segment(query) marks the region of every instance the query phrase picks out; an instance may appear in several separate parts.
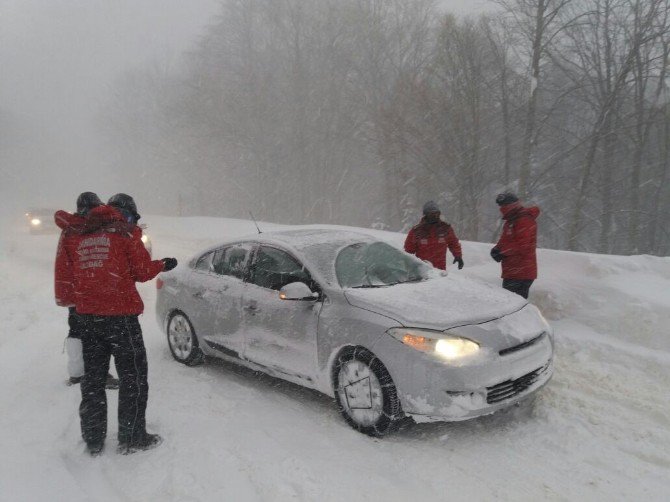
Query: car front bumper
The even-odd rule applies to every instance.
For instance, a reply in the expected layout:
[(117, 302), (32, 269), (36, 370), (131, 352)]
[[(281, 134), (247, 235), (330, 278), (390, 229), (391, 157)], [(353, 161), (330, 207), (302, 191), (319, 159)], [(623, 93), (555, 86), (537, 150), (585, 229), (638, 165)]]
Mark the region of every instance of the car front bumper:
[(385, 364), (395, 383), (404, 412), (419, 422), (428, 421), (459, 421), (493, 413), (509, 406), (533, 394), (546, 385), (553, 375), (553, 342), (548, 334), (536, 344), (514, 353), (502, 356), (496, 354), (476, 364), (458, 366), (439, 360), (432, 355), (421, 353), (389, 337), (383, 337), (375, 348), (375, 352)]

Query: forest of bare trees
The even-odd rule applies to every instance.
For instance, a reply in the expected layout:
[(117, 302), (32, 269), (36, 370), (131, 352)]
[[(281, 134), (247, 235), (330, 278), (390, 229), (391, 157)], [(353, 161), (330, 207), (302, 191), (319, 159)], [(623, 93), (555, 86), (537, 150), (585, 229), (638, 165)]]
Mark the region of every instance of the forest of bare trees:
[(492, 241), (500, 220), (494, 196), (505, 189), (515, 190), (528, 202), (541, 206), (540, 243), (543, 247), (606, 253), (668, 255), (670, 245), (670, 0), (495, 0), (496, 14), (478, 18), (456, 18), (431, 0), (223, 0), (219, 14), (179, 65), (164, 61), (129, 71), (117, 81), (99, 117), (110, 143), (113, 167), (128, 177), (145, 176), (154, 180), (153, 190), (164, 195), (164, 212), (246, 218), (250, 209), (258, 219), (288, 223), (338, 223), (405, 231), (416, 222), (425, 200), (436, 199), (462, 239)]

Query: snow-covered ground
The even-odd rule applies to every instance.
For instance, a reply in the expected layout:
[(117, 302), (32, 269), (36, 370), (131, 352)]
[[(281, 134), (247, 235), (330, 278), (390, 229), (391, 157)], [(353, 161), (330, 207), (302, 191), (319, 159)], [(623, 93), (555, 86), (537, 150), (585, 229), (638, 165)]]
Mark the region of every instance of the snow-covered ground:
[[(540, 278), (532, 288), (531, 299), (554, 325), (556, 334), (556, 373), (535, 401), (497, 414), (465, 422), (414, 425), (382, 440), (365, 437), (346, 426), (329, 397), (222, 362), (191, 368), (175, 363), (154, 318), (155, 282), (139, 286), (147, 307), (141, 319), (149, 360), (148, 428), (163, 435), (165, 443), (155, 450), (127, 456), (116, 454), (116, 391), (108, 391), (110, 405), (107, 449), (101, 457), (89, 458), (80, 437), (78, 421), (79, 388), (66, 386), (66, 356), (61, 352), (66, 331), (66, 311), (54, 305), (51, 279), (57, 235), (31, 236), (20, 226), (7, 224), (0, 235), (0, 384), (0, 501), (160, 501), (407, 500), (668, 500), (670, 477), (670, 258), (608, 256), (539, 250)], [(183, 260), (204, 246), (255, 230), (251, 222), (227, 219), (146, 217), (156, 257), (173, 256)], [(466, 242), (464, 248), (465, 269), (449, 273), (474, 276), (498, 284), (499, 268), (487, 255), (491, 245)], [(399, 244), (404, 236), (370, 231)]]

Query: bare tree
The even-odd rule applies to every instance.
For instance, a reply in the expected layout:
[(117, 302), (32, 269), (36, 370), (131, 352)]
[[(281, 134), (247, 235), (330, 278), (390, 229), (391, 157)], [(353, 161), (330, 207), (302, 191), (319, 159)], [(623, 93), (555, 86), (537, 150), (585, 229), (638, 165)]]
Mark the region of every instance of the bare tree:
[(530, 89), (527, 105), (525, 128), (523, 139), (523, 149), (518, 182), (519, 192), (523, 197), (527, 197), (529, 187), (537, 138), (538, 116), (538, 105), (542, 88), (542, 63), (547, 54), (548, 47), (565, 27), (559, 14), (573, 0), (495, 0), (515, 22), (517, 28), (529, 43)]

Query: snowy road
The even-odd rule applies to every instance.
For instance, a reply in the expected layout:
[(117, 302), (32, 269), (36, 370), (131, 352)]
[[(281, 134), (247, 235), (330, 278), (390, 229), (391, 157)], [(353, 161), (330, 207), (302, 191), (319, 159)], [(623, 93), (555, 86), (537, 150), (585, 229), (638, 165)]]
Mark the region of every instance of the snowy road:
[[(552, 251), (540, 251), (540, 277), (530, 297), (553, 323), (557, 334), (556, 375), (535, 401), (495, 415), (461, 423), (416, 425), (382, 440), (368, 438), (350, 429), (338, 414), (331, 398), (223, 362), (189, 369), (173, 361), (153, 315), (154, 282), (139, 287), (147, 307), (142, 322), (149, 359), (150, 396), (147, 417), (149, 429), (164, 435), (165, 443), (156, 450), (128, 456), (116, 455), (116, 392), (110, 391), (108, 448), (99, 459), (85, 455), (78, 425), (79, 388), (66, 386), (66, 356), (61, 352), (66, 329), (66, 312), (53, 304), (52, 271), (56, 235), (34, 236), (8, 226), (0, 250), (0, 317), (5, 323), (0, 335), (1, 414), (0, 419), (0, 501), (62, 500), (67, 501), (352, 500), (667, 500), (670, 484), (670, 258), (602, 256)], [(209, 243), (254, 230), (249, 222), (206, 218), (148, 218), (156, 257), (174, 255), (182, 260)], [(463, 273), (498, 283), (498, 266), (488, 259), (489, 244), (465, 243)], [(385, 235), (401, 243), (402, 235)]]

